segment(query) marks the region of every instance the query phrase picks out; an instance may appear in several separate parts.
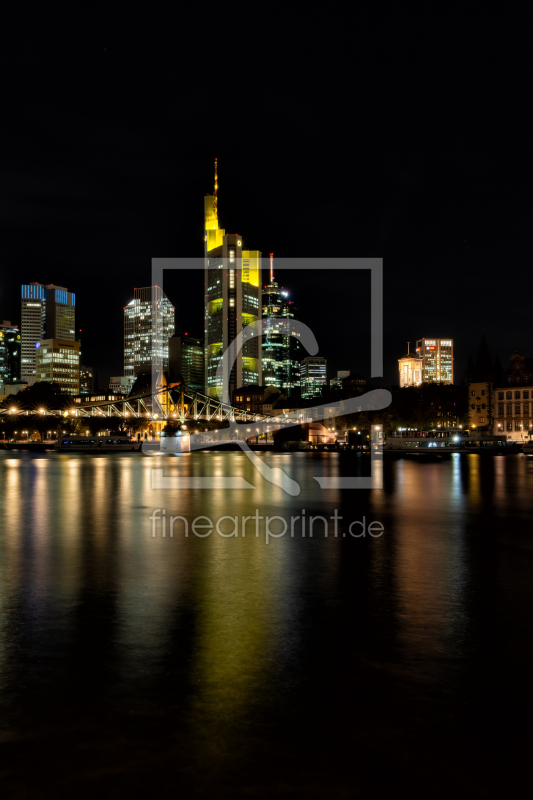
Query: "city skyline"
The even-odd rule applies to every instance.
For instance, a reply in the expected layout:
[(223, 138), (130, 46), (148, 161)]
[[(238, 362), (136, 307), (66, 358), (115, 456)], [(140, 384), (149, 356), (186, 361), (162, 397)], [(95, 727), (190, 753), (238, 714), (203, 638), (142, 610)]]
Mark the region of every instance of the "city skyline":
[[(467, 367), (469, 343), (484, 332), (489, 342), (497, 343), (501, 358), (518, 347), (527, 353), (531, 346), (516, 325), (517, 315), (504, 305), (497, 318), (488, 317), (483, 304), (474, 303), (467, 317), (459, 312), (466, 295), (480, 295), (474, 277), (476, 260), (485, 258), (483, 250), (473, 257), (471, 268), (465, 270), (459, 252), (452, 258), (450, 284), (458, 286), (453, 300), (428, 304), (423, 299), (441, 291), (428, 266), (439, 263), (444, 256), (428, 251), (421, 257), (420, 242), (416, 241), (411, 268), (407, 272), (390, 246), (384, 249), (385, 355), (386, 381), (393, 382), (401, 342), (437, 329), (452, 331), (457, 353), (456, 373), (461, 375)], [(182, 222), (179, 235), (164, 214), (164, 224), (156, 227), (157, 238), (139, 247), (138, 231), (131, 229), (131, 244), (126, 243), (125, 252), (110, 265), (103, 240), (100, 254), (93, 254), (99, 270), (115, 277), (99, 301), (107, 321), (106, 334), (95, 329), (82, 357), (87, 363), (96, 365), (99, 359), (102, 374), (115, 375), (121, 360), (121, 344), (117, 336), (121, 326), (119, 310), (131, 300), (129, 286), (149, 284), (150, 259), (157, 252), (178, 253), (198, 257), (202, 222), (201, 197), (212, 180), (210, 159), (204, 154), (201, 161), (192, 159), (195, 176), (185, 169), (186, 181), (180, 191), (181, 178), (177, 183), (177, 192), (168, 209), (178, 210)], [(311, 222), (299, 220), (297, 227), (302, 233), (299, 246), (284, 232), (287, 220), (293, 220), (293, 212), (285, 200), (275, 204), (278, 219), (272, 220), (272, 209), (267, 207), (273, 196), (269, 185), (262, 185), (255, 202), (256, 216), (239, 195), (242, 178), (238, 170), (232, 170), (232, 153), (219, 160), (225, 212), (241, 222), (245, 242), (256, 243), (266, 252), (297, 257), (315, 251), (320, 255), (342, 255), (346, 251), (340, 240), (313, 236), (310, 230)], [(63, 285), (72, 283), (72, 258), (66, 264), (59, 250), (55, 265), (43, 251), (43, 265), (36, 270), (32, 252), (25, 243), (0, 280), (1, 315), (15, 322), (16, 299), (20, 291), (20, 284), (42, 279), (42, 274), (49, 275)], [(355, 327), (354, 337), (362, 342), (366, 326), (365, 309), (361, 308), (361, 319), (354, 319), (347, 291), (336, 293), (333, 278), (317, 286), (318, 276), (309, 276), (297, 289), (302, 308), (311, 308), (318, 293), (326, 309), (335, 307)], [(415, 330), (404, 320), (398, 304), (406, 278), (424, 273), (424, 289), (415, 309), (419, 321)], [(181, 308), (176, 323), (179, 328), (201, 333), (204, 306), (201, 301)], [(171, 276), (166, 290), (172, 298), (182, 292), (198, 296), (202, 282), (200, 275), (181, 275), (179, 286)], [(87, 330), (92, 327), (91, 308), (87, 293), (82, 292), (77, 311), (79, 325)], [(309, 210), (315, 229), (332, 229), (337, 208), (323, 210), (323, 220), (317, 219), (317, 209), (313, 204)], [(339, 349), (339, 364), (331, 362), (332, 374), (338, 369), (351, 368), (362, 373), (368, 372), (364, 358), (357, 364), (346, 364), (351, 352)], [(334, 336), (325, 323), (325, 313), (314, 325), (321, 326), (320, 343), (325, 352), (331, 353)], [(356, 225), (355, 237), (367, 251), (370, 244), (364, 230), (370, 230), (361, 217), (361, 224)], [(280, 283), (296, 292), (295, 276), (283, 273)], [(363, 278), (358, 278), (352, 294), (361, 298), (366, 290)], [(127, 256), (129, 279), (125, 287), (124, 272), (120, 265), (132, 246), (136, 252)], [(329, 195), (340, 187), (334, 172), (329, 178)], [(69, 251), (76, 250), (75, 229), (68, 233)], [(434, 191), (447, 190), (441, 175)], [(498, 231), (505, 236), (505, 228), (498, 226), (491, 233), (491, 242)], [(297, 171), (296, 175), (304, 188), (307, 180)], [(253, 166), (245, 158), (241, 172)], [(413, 197), (413, 203), (421, 203), (424, 194)], [(421, 225), (426, 215), (419, 205)], [(321, 176), (321, 185), (327, 188), (327, 181)], [(263, 275), (268, 269), (268, 263), (263, 263)]]
[[(31, 291), (44, 294), (42, 298), (32, 297), (23, 298), (23, 308), (20, 325), (22, 330), (22, 319), (24, 315), (28, 318), (29, 310), (25, 306), (29, 303), (33, 306), (42, 303), (41, 312), (41, 319), (42, 335), (44, 336), (44, 326), (47, 325), (49, 332), (58, 337), (62, 335), (66, 338), (72, 336), (75, 325), (74, 313), (75, 299), (75, 294), (67, 291), (64, 286), (51, 284), (40, 284), (33, 282)], [(367, 361), (366, 347), (358, 345), (346, 351), (346, 342), (336, 337), (335, 347), (328, 349), (326, 344), (320, 348), (320, 355), (324, 354), (328, 362), (328, 378), (332, 378), (337, 370), (347, 368), (368, 375), (370, 371), (364, 367), (357, 369), (358, 365)], [(94, 318), (89, 324), (90, 335), (85, 339), (86, 347), (83, 357), (83, 361), (88, 362), (95, 372), (101, 374), (105, 385), (110, 379), (105, 377), (115, 375), (119, 372), (116, 363), (109, 368), (109, 352), (116, 351), (116, 339), (108, 339), (106, 348), (99, 350), (95, 358), (91, 358), (90, 352), (94, 353), (100, 332), (100, 326), (94, 326)], [(183, 275), (180, 281), (189, 289), (192, 280), (196, 284), (194, 294), (197, 302), (189, 303), (181, 302), (177, 308), (177, 315), (176, 326), (183, 327), (190, 327), (196, 334), (199, 330), (198, 326), (200, 311), (198, 287), (199, 283), (198, 276), (190, 275)], [(245, 253), (252, 253), (254, 260), (253, 270), (260, 276), (256, 279), (263, 287), (263, 295), (269, 284), (268, 272), (272, 265), (270, 256), (270, 265), (262, 255), (261, 251), (248, 251), (243, 249), (246, 243), (245, 238), (235, 234), (236, 242), (241, 242), (241, 251)], [(473, 337), (463, 342), (463, 346), (459, 348), (458, 353), (457, 364), (454, 364), (453, 344), (451, 357), (452, 361), (452, 381), (461, 382), (462, 378), (466, 371), (468, 357), (472, 354)], [(318, 326), (320, 337), (320, 341), (324, 341), (324, 334), (330, 335), (331, 324), (327, 324), (327, 315), (321, 313), (316, 316), (316, 309), (324, 305), (321, 293), (319, 301), (316, 295), (312, 304), (306, 308), (310, 317), (317, 317), (312, 320), (314, 326)], [(394, 346), (393, 340), (385, 338), (385, 362), (386, 366), (384, 379), (378, 379), (378, 385), (394, 385), (398, 384), (397, 370), (391, 369), (390, 358), (387, 362), (387, 354)], [(291, 293), (304, 294), (309, 282), (317, 278), (311, 274), (303, 275), (296, 271), (290, 274), (291, 281)], [(223, 190), (235, 201), (234, 187), (232, 190), (232, 180), (236, 177), (232, 174)], [(218, 180), (215, 189), (213, 208), (211, 212), (218, 228), (217, 202)], [(180, 320), (190, 318), (192, 307), (194, 310), (196, 326), (180, 325)], [(358, 307), (363, 319), (367, 310), (359, 292), (358, 297)], [(505, 359), (505, 349), (496, 342), (493, 357), (500, 355)], [(243, 383), (254, 382), (255, 375), (253, 371), (248, 371), (246, 380), (243, 372)], [(28, 370), (34, 370), (33, 362), (26, 367), (25, 362), (28, 358), (28, 352), (23, 358), (23, 370), (26, 369), (26, 377), (28, 377)], [(326, 280), (321, 276), (320, 281), (321, 286), (326, 292), (329, 284), (334, 284), (334, 280)], [(65, 309), (71, 314), (71, 319), (64, 318), (65, 325), (61, 322)], [(425, 317), (421, 308), (420, 317), (421, 322), (416, 327), (422, 329), (422, 321)], [(518, 346), (512, 349), (520, 349), (527, 353), (527, 349), (519, 342)], [(343, 299), (342, 294), (336, 294), (336, 302), (342, 303)], [(55, 319), (54, 312), (56, 308), (61, 309), (59, 316)], [(2, 316), (15, 317), (6, 309)], [(288, 295), (283, 285), (279, 295)], [(207, 221), (207, 213), (204, 207), (205, 226), (209, 227)], [(36, 335), (33, 331), (31, 347), (35, 347), (34, 339)], [(385, 303), (387, 300), (387, 286), (385, 282)], [(32, 350), (31, 355), (35, 362), (35, 350)], [(212, 195), (205, 195), (204, 206), (206, 201)], [(229, 315), (236, 313), (225, 309)], [(398, 359), (398, 349), (393, 355)], [(26, 328), (29, 332), (29, 324), (26, 320)], [(24, 336), (22, 336), (23, 344), (22, 350), (24, 351)], [(457, 341), (456, 334), (451, 341)], [(180, 294), (175, 287), (174, 292)], [(260, 351), (264, 352), (264, 344)], [(47, 316), (46, 308), (50, 309)], [(445, 383), (450, 379), (446, 376)], [(385, 318), (385, 328), (388, 322)], [(169, 288), (168, 292), (172, 292), (172, 288)], [(172, 284), (172, 275), (169, 283)], [(202, 317), (205, 311), (201, 310)], [(30, 346), (27, 342), (26, 349)], [(450, 329), (448, 323), (446, 329)], [(58, 295), (61, 295), (58, 302)], [(131, 301), (126, 308), (131, 305)], [(419, 345), (421, 340), (416, 343)], [(349, 290), (346, 294), (350, 294)]]

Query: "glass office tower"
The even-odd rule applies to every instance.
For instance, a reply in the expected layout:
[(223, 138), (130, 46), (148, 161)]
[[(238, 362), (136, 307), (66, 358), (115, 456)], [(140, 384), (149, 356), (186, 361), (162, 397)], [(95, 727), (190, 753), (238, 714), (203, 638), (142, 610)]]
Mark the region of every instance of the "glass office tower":
[(274, 385), (288, 397), (300, 393), (300, 363), (303, 353), (303, 349), (298, 335), (290, 335), (288, 321), (297, 318), (297, 306), (289, 299), (289, 293), (285, 290), (274, 280), (273, 267), (273, 254), (270, 254), (270, 283), (264, 288), (262, 298), (262, 315), (265, 322), (262, 344), (262, 359), (263, 381), (264, 385)]
[(12, 383), (21, 380), (21, 334), (18, 326), (12, 325), (10, 321), (4, 320), (0, 325), (0, 385)]
[(176, 333), (169, 341), (169, 383), (183, 382), (190, 388), (204, 394), (205, 367), (204, 354), (204, 344), (203, 340), (190, 336), (186, 333)]
[(323, 357), (316, 356), (314, 357), (306, 357), (301, 362), (301, 398), (307, 398), (320, 397), (324, 388), (327, 383), (327, 360)]
[(169, 338), (174, 334), (175, 322), (175, 308), (159, 286), (134, 289), (134, 298), (124, 309), (124, 376), (136, 375), (140, 372), (155, 370), (167, 370), (169, 362)]

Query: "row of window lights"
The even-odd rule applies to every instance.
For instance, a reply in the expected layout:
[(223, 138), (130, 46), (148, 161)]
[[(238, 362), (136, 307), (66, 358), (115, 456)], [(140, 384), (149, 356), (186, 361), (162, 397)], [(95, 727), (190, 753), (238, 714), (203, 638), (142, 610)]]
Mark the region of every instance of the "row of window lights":
[[(523, 415), (529, 415), (529, 403), (523, 403)], [(515, 415), (521, 415), (522, 413), (520, 409), (521, 408), (520, 404), (515, 404)], [(498, 415), (504, 415), (504, 405), (500, 404), (498, 407)], [(507, 404), (506, 409), (506, 414), (511, 415), (512, 413), (512, 404)]]

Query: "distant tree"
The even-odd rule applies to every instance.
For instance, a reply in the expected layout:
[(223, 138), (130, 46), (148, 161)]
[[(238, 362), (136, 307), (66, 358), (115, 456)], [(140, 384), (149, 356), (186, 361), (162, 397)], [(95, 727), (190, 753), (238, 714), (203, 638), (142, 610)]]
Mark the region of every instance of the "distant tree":
[[(2, 419), (2, 429), (8, 437), (12, 438), (19, 429), (27, 430), (30, 435), (37, 433), (42, 437), (49, 431), (55, 431), (62, 423), (55, 418), (49, 417), (50, 413), (64, 410), (71, 407), (72, 401), (70, 397), (62, 392), (59, 384), (44, 382), (38, 382), (20, 391), (15, 395), (8, 396), (1, 403), (2, 408), (15, 411), (13, 414), (4, 415)], [(31, 413), (22, 420), (21, 413), (26, 411)]]
[(4, 408), (8, 408), (15, 407), (19, 410), (28, 411), (37, 411), (42, 408), (48, 412), (70, 408), (72, 404), (70, 396), (62, 393), (59, 385), (55, 383), (43, 382), (39, 382), (19, 391), (16, 395), (5, 398), (2, 404)]

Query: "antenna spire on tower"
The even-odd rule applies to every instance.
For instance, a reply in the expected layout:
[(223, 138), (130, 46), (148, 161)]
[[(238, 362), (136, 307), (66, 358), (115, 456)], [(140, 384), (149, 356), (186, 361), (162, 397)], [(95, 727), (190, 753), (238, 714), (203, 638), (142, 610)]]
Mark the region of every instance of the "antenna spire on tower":
[(217, 158), (215, 158), (214, 167), (214, 176), (215, 180), (214, 181), (213, 210), (216, 216), (217, 212), (217, 193), (218, 189), (217, 166)]
[(270, 253), (270, 283), (272, 284), (274, 280), (273, 265), (273, 260), (274, 254), (272, 253)]

